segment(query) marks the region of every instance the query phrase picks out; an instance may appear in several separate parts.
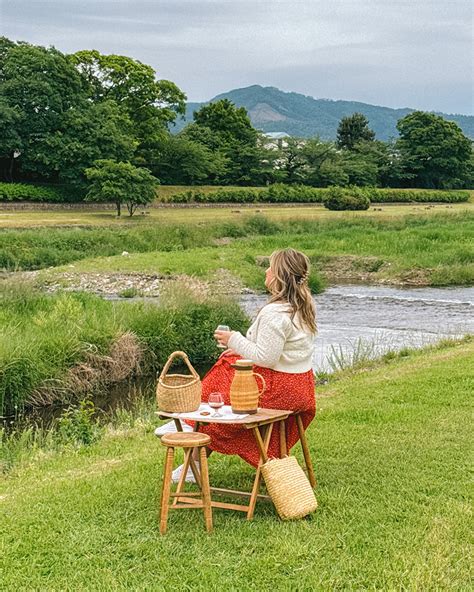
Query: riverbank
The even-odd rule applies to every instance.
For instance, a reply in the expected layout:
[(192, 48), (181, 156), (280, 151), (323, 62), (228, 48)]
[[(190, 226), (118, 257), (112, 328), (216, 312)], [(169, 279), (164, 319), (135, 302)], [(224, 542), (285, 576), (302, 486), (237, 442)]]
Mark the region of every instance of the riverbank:
[(200, 293), (189, 286), (176, 284), (163, 293), (159, 307), (155, 303), (139, 302), (111, 302), (88, 293), (62, 293), (50, 296), (24, 285), (9, 284), (0, 290), (0, 415), (15, 415), (25, 407), (73, 402), (107, 389), (114, 384), (139, 374), (152, 375), (163, 366), (169, 355), (176, 350), (185, 350), (196, 365), (208, 364), (220, 354), (212, 334), (219, 323), (231, 324), (238, 330), (244, 331), (249, 323), (237, 301)]
[(48, 268), (38, 276), (40, 282), (77, 288), (86, 274), (126, 274), (132, 282), (135, 274), (150, 276), (154, 279), (183, 275), (207, 282), (223, 271), (242, 283), (242, 287), (258, 290), (263, 289), (264, 270), (268, 256), (273, 250), (291, 245), (304, 251), (311, 257), (315, 271), (310, 279), (314, 291), (322, 288), (321, 276), (326, 283), (357, 282), (420, 286), (435, 285), (472, 285), (474, 281), (474, 257), (472, 247), (474, 232), (474, 213), (427, 214), (387, 218), (366, 217), (340, 212), (340, 219), (312, 219), (302, 216), (277, 221), (261, 214), (243, 217), (233, 221), (215, 221), (211, 223), (195, 218), (184, 223), (153, 223), (135, 227), (124, 225), (112, 227), (3, 230), (0, 234), (0, 265), (8, 270), (31, 270)]
[[(310, 448), (315, 462), (319, 508), (309, 519), (290, 523), (280, 522), (271, 508), (259, 504), (253, 524), (236, 514), (215, 510), (215, 531), (211, 537), (205, 534), (200, 513), (172, 513), (167, 537), (159, 537), (157, 525), (157, 499), (164, 451), (152, 433), (156, 423), (152, 406), (135, 414), (123, 414), (106, 428), (103, 437), (92, 445), (40, 452), (0, 481), (0, 571), (4, 589), (175, 589), (209, 590), (226, 586), (230, 580), (237, 589), (283, 589), (293, 577), (302, 589), (360, 589), (461, 590), (469, 588), (469, 486), (467, 480), (470, 445), (470, 391), (474, 345), (470, 342), (413, 354), (341, 376), (326, 387), (318, 387), (318, 414), (308, 433)], [(249, 488), (252, 476), (251, 469), (233, 457), (211, 456), (210, 473), (214, 486)]]

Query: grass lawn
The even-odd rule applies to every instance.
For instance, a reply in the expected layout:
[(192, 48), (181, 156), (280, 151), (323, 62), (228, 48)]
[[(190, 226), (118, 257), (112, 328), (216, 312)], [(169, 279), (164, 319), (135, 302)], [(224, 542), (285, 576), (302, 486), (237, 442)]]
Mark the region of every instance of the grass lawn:
[(330, 211), (318, 204), (301, 207), (263, 207), (259, 205), (248, 207), (241, 207), (237, 204), (231, 207), (199, 208), (185, 208), (181, 207), (165, 208), (151, 208), (147, 216), (137, 214), (131, 218), (125, 215), (118, 219), (115, 214), (115, 210), (70, 210), (16, 211), (0, 210), (0, 228), (23, 228), (41, 226), (110, 226), (140, 226), (152, 223), (162, 223), (209, 222), (236, 221), (242, 215), (260, 210), (271, 220), (284, 220), (296, 218), (305, 219), (345, 219), (355, 217), (363, 217), (390, 218), (413, 214), (424, 216), (440, 212), (448, 214), (474, 211), (474, 203), (462, 203), (460, 204), (377, 204), (368, 211), (356, 212), (340, 212)]
[[(215, 510), (215, 533), (206, 535), (199, 511), (171, 513), (168, 535), (160, 537), (157, 526), (157, 500), (164, 450), (154, 436), (152, 414), (108, 430), (102, 441), (88, 448), (39, 453), (0, 481), (0, 578), (2, 590), (262, 590), (470, 590), (469, 569), (470, 513), (472, 509), (468, 479), (470, 459), (474, 344), (468, 343), (428, 352), (420, 352), (338, 380), (318, 390), (318, 415), (309, 430), (309, 441), (317, 472), (319, 509), (308, 519), (290, 523), (281, 522), (268, 505), (258, 505), (254, 521), (246, 522), (241, 515)], [(237, 459), (217, 455), (210, 458), (211, 480), (223, 486), (250, 486), (253, 471)]]

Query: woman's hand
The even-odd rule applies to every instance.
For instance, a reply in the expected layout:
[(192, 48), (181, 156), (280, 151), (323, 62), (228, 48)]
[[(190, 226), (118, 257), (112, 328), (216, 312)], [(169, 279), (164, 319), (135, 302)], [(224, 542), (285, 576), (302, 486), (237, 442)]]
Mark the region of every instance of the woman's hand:
[(220, 345), (225, 346), (227, 346), (230, 338), (233, 332), (234, 331), (228, 331), (216, 330), (214, 334), (214, 337)]
[(231, 349), (226, 349), (221, 355), (220, 357), (225, 356), (238, 356), (239, 354), (233, 350)]

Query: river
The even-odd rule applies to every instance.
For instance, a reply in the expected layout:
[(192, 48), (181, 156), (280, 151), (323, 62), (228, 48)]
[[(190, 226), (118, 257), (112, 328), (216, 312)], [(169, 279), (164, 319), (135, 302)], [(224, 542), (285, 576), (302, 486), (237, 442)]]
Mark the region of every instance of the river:
[[(346, 361), (354, 356), (378, 357), (389, 350), (399, 350), (405, 347), (421, 347), (447, 337), (457, 337), (474, 332), (474, 288), (457, 287), (451, 288), (404, 288), (358, 285), (341, 285), (331, 287), (315, 298), (317, 308), (318, 332), (315, 342), (314, 368), (318, 372), (332, 370), (338, 359)], [(252, 316), (267, 301), (264, 295), (247, 295), (242, 297), (242, 306)]]

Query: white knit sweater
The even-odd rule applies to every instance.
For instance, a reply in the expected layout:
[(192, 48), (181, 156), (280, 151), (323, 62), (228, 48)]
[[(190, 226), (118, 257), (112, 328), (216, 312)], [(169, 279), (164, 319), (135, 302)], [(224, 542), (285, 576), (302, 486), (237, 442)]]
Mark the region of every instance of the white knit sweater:
[(263, 307), (250, 327), (245, 337), (239, 332), (232, 332), (228, 343), (228, 347), (245, 358), (251, 360), (257, 365), (288, 373), (304, 373), (311, 369), (314, 346), (314, 335), (300, 325), (297, 315), (292, 321), (287, 304), (273, 303)]

